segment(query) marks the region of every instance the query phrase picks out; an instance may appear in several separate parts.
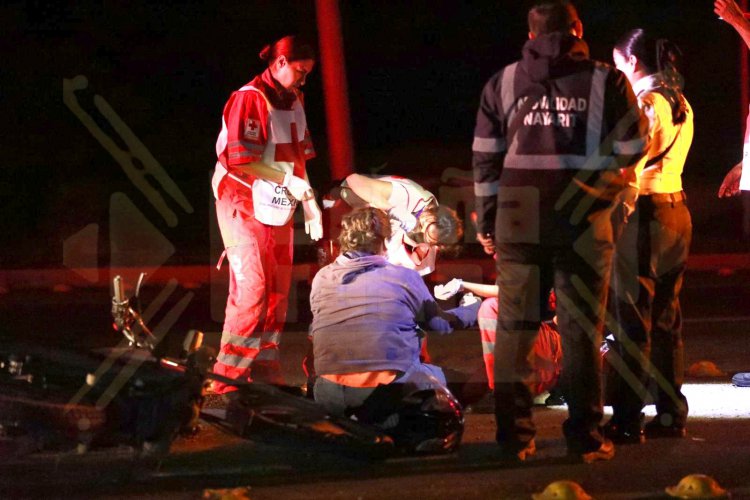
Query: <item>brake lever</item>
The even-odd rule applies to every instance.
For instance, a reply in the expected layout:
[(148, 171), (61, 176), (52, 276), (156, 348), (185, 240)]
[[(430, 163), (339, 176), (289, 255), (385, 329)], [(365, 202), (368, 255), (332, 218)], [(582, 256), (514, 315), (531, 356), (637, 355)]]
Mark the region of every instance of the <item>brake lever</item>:
[[(112, 301), (112, 313), (114, 321), (114, 326), (116, 330), (123, 334), (130, 344), (141, 348), (145, 348), (153, 353), (156, 346), (154, 342), (155, 337), (145, 324), (140, 311), (136, 311), (131, 308), (129, 304), (129, 300), (125, 295), (122, 278), (118, 275), (113, 278), (114, 295)], [(146, 273), (141, 273), (137, 285), (135, 299), (140, 310), (140, 302), (139, 293)], [(134, 324), (141, 332), (135, 332), (133, 328)]]

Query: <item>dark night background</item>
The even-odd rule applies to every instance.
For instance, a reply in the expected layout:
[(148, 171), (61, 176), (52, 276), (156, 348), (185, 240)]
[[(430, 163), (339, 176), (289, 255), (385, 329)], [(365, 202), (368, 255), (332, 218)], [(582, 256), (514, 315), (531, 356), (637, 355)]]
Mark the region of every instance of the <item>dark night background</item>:
[[(99, 224), (98, 266), (108, 266), (107, 218), (110, 195), (123, 191), (175, 246), (174, 263), (208, 264), (210, 204), (209, 172), (215, 161), (214, 145), (223, 105), (229, 94), (263, 69), (256, 54), (264, 44), (290, 32), (317, 36), (313, 0), (295, 1), (103, 2), (16, 2), (0, 7), (3, 63), (0, 67), (0, 103), (2, 111), (2, 159), (0, 193), (2, 201), (0, 269), (61, 267), (63, 241), (90, 223)], [(470, 150), (478, 96), (486, 78), (517, 57), (526, 38), (526, 2), (382, 1), (343, 1), (341, 7), (357, 171), (388, 162), (387, 172), (436, 179), (446, 167), (470, 168)], [(611, 46), (624, 31), (641, 25), (678, 43), (685, 54), (686, 93), (696, 112), (696, 135), (684, 177), (695, 219), (695, 251), (731, 251), (741, 247), (741, 200), (718, 200), (714, 194), (724, 174), (741, 156), (744, 116), (739, 103), (739, 36), (712, 13), (712, 0), (582, 1), (577, 2), (593, 58), (611, 62)], [(75, 95), (91, 116), (99, 116), (92, 102), (96, 94), (105, 99), (171, 176), (196, 210), (188, 215), (167, 197), (180, 220), (176, 227), (169, 228), (124, 174), (122, 168), (63, 103), (62, 82), (78, 75), (87, 76), (89, 87)], [(321, 75), (318, 67), (305, 88), (308, 120), (319, 157), (307, 165), (314, 186), (321, 189), (330, 181)], [(99, 117), (98, 124), (114, 138), (118, 135)]]

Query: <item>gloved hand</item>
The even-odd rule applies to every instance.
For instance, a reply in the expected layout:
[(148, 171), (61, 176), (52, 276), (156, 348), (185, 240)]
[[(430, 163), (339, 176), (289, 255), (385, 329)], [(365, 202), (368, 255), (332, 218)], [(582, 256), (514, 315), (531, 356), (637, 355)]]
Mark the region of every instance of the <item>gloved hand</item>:
[(397, 222), (399, 227), (405, 232), (409, 232), (413, 230), (417, 225), (417, 219), (412, 213), (407, 210), (397, 207), (393, 207), (387, 212), (392, 222), (395, 221)]
[(442, 300), (446, 300), (452, 297), (457, 293), (463, 290), (463, 279), (455, 278), (450, 281), (444, 285), (436, 285), (434, 288), (434, 295), (436, 299)]
[(459, 302), (459, 306), (463, 307), (467, 307), (475, 304), (481, 302), (481, 298), (478, 297), (469, 292), (469, 293), (464, 294), (461, 298)]
[(332, 208), (335, 204), (336, 200), (333, 199), (326, 195), (322, 199), (322, 203), (323, 209), (328, 209)]
[(302, 201), (315, 197), (314, 196), (312, 189), (308, 182), (304, 179), (287, 173), (284, 178), (282, 186), (286, 188), (290, 195), (297, 200)]
[(320, 240), (323, 234), (322, 217), (322, 213), (314, 197), (307, 199), (301, 201), (303, 207), (305, 223), (305, 231), (310, 237), (314, 241)]

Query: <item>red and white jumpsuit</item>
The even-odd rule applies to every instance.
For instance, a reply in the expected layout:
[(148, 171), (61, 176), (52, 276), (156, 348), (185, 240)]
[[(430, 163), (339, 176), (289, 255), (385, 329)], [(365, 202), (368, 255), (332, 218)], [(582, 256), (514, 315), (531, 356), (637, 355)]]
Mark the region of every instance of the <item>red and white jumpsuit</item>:
[[(260, 161), (273, 168), (306, 179), (305, 161), (315, 156), (307, 128), (301, 92), (282, 89), (267, 70), (233, 93), (224, 108), (222, 127), (216, 146), (218, 159), (212, 185), (216, 201), (217, 216), (229, 266), (229, 289), (220, 348), (213, 370), (218, 374), (235, 379), (282, 383), (278, 346), (287, 311), (287, 298), (291, 280), (293, 249), (293, 226), (292, 215), (297, 203), (280, 185), (273, 184), (269, 198), (262, 201), (257, 193), (255, 203), (250, 185), (261, 181), (236, 169), (240, 165)], [(215, 391), (221, 393), (232, 389), (222, 384), (214, 384)]]
[[(536, 396), (556, 386), (560, 376), (562, 363), (562, 348), (560, 335), (554, 322), (550, 320), (541, 323), (532, 350), (529, 355), (534, 374), (530, 382), (532, 395)], [(494, 366), (495, 362), (494, 349), (496, 338), (496, 327), (498, 315), (498, 297), (484, 299), (478, 311), (478, 323), (482, 345), (483, 356), (490, 389), (494, 389)]]

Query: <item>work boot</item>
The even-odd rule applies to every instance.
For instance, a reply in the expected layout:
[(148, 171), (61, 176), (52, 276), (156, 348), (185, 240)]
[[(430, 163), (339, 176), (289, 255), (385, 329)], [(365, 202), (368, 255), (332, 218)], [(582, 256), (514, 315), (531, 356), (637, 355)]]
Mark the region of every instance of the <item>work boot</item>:
[(602, 434), (616, 444), (641, 444), (645, 442), (645, 436), (642, 427), (643, 423), (643, 413), (637, 421), (625, 422), (621, 422), (613, 417), (609, 421), (602, 429)]
[(645, 436), (650, 439), (667, 438), (682, 438), (686, 436), (686, 429), (684, 425), (679, 425), (675, 423), (664, 423), (667, 422), (671, 422), (672, 418), (668, 415), (657, 415), (656, 417), (645, 425), (644, 430)]

